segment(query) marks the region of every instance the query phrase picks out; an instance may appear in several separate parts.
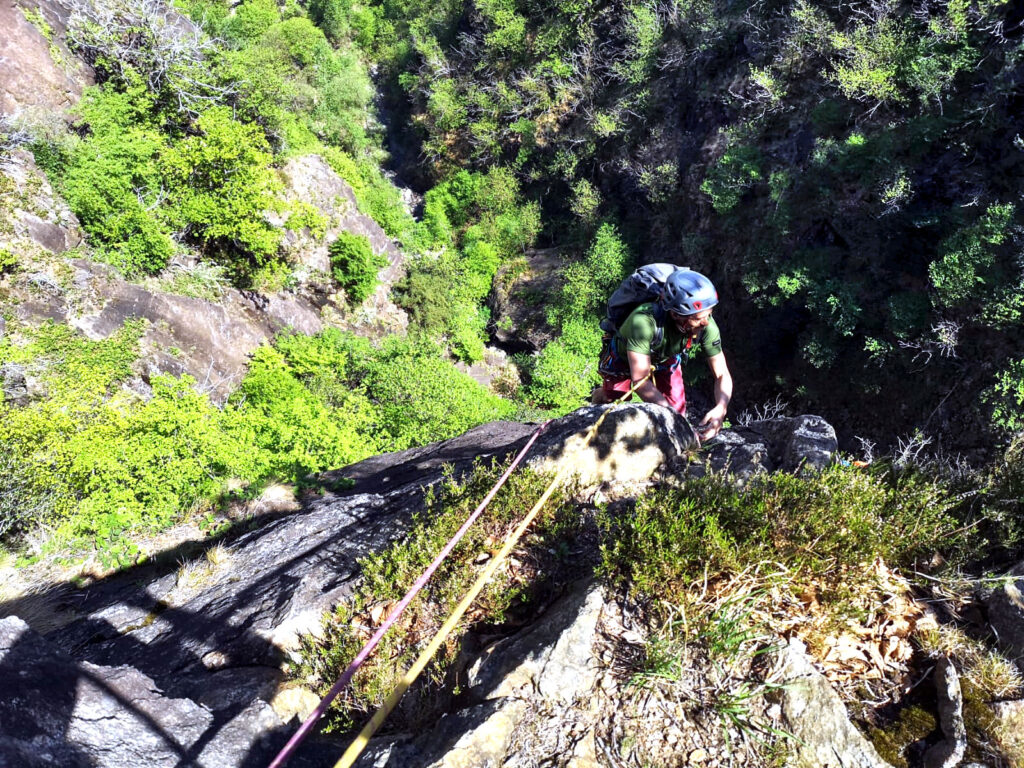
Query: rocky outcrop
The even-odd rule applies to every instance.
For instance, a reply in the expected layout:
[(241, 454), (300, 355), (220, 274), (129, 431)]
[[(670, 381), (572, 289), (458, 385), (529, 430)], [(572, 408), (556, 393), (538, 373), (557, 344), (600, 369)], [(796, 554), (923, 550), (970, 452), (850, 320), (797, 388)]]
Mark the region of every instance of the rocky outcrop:
[(509, 352), (538, 352), (557, 334), (547, 320), (547, 309), (554, 304), (561, 290), (561, 267), (565, 264), (556, 250), (533, 251), (520, 259), (502, 266), (494, 280), (493, 290), (489, 298), (492, 322), (489, 330), (497, 346)]
[(220, 301), (212, 301), (167, 293), (123, 280), (108, 266), (82, 259), (71, 261), (75, 271), (74, 304), (66, 311), (66, 320), (93, 339), (107, 338), (118, 331), (128, 319), (148, 320), (142, 341), (141, 372), (146, 378), (155, 374), (189, 375), (196, 379), (198, 386), (219, 402), (238, 386), (247, 369), (250, 355), (256, 348), (271, 341), (275, 334), (287, 328), (310, 335), (324, 328), (319, 312), (302, 298), (284, 293), (267, 298), (226, 288)]
[[(440, 719), (436, 727), (425, 733), (377, 739), (356, 763), (359, 768), (392, 768), (419, 766), (426, 768), (475, 768), (488, 765), (529, 765), (534, 754), (558, 755), (566, 764), (584, 768), (588, 750), (583, 735), (595, 725), (600, 711), (591, 696), (603, 665), (599, 657), (599, 625), (605, 605), (602, 588), (583, 581), (553, 604), (537, 623), (514, 636), (487, 647), (466, 671), (464, 706)], [(553, 749), (536, 744), (554, 733), (560, 734), (562, 743)], [(592, 738), (589, 744), (590, 758), (594, 758)]]
[(3, 159), (1, 183), (10, 187), (0, 198), (0, 212), (4, 220), (0, 223), (0, 244), (17, 256), (27, 250), (41, 250), (60, 254), (83, 243), (84, 236), (77, 219), (64, 202), (54, 191), (46, 176), (36, 165), (32, 154), (23, 150), (13, 150)]
[(64, 41), (68, 12), (56, 0), (20, 0), (17, 5), (11, 0), (3, 0), (0, 4), (0, 28), (4, 30), (0, 43), (0, 115), (15, 117), (37, 110), (46, 113), (57, 113), (78, 102), (84, 87), (94, 82), (92, 70), (70, 53)]
[(706, 468), (716, 472), (728, 472), (743, 482), (758, 474), (775, 471), (797, 472), (816, 471), (828, 466), (839, 446), (834, 428), (820, 416), (804, 415), (797, 417), (781, 417), (753, 422), (724, 431), (712, 442), (706, 446)]
[(329, 247), (342, 231), (366, 237), (374, 253), (386, 257), (387, 265), (378, 272), (379, 283), (373, 294), (362, 303), (358, 317), (343, 321), (352, 327), (375, 326), (382, 332), (399, 332), (408, 326), (408, 315), (390, 300), (390, 288), (405, 275), (405, 258), (396, 244), (373, 219), (360, 213), (353, 188), (333, 170), (320, 155), (306, 155), (290, 159), (280, 173), (286, 182), (286, 199), (312, 205), (326, 220), (326, 228), (322, 236), (313, 237), (308, 230), (290, 231), (286, 234), (285, 251), (296, 261), (315, 273), (329, 275), (331, 271)]
[(940, 742), (930, 747), (924, 756), (924, 768), (954, 768), (960, 764), (964, 757), (967, 747), (967, 736), (963, 713), (963, 699), (958, 674), (955, 667), (948, 657), (941, 657), (935, 668), (935, 682), (940, 725), (945, 738)]
[[(554, 423), (547, 434), (541, 437), (528, 464), (539, 472), (554, 472), (561, 469), (587, 487), (611, 480), (620, 483), (643, 481), (665, 474), (675, 474), (684, 469), (699, 443), (691, 425), (668, 409), (650, 404), (642, 403), (625, 407), (593, 406), (582, 408)], [(600, 429), (590, 438), (590, 428), (603, 414), (604, 420)]]
[[(402, 254), (374, 221), (356, 211), (352, 190), (316, 155), (290, 162), (298, 198), (322, 207), (331, 224), (322, 240), (290, 232), (293, 258), (319, 264), (318, 259), (326, 259), (327, 244), (341, 229), (365, 234), (378, 251), (386, 255), (390, 264), (381, 271), (382, 283), (365, 306), (356, 310), (334, 303), (329, 280), (322, 292), (306, 284), (297, 290), (263, 294), (223, 287), (219, 300), (209, 300), (170, 293), (155, 279), (143, 284), (124, 280), (113, 267), (86, 259), (60, 257), (84, 242), (79, 223), (26, 151), (13, 151), (3, 166), (0, 180), (11, 189), (0, 198), (0, 249), (12, 253), (20, 268), (0, 278), (18, 319), (31, 323), (47, 320), (69, 323), (93, 339), (104, 339), (117, 332), (127, 320), (147, 319), (138, 367), (143, 382), (158, 374), (193, 376), (199, 388), (219, 403), (236, 387), (245, 373), (251, 352), (287, 328), (307, 335), (319, 332), (328, 323), (371, 336), (400, 331), (408, 323), (405, 314), (387, 299), (389, 286), (403, 273)], [(12, 379), (8, 400), (25, 402)]]
[[(208, 708), (192, 700), (166, 696), (149, 678), (130, 665), (106, 666), (76, 661), (31, 630), (22, 620), (13, 617), (0, 620), (0, 669), (18, 669), (18, 675), (4, 674), (4, 696), (0, 698), (0, 722), (4, 723), (0, 741), (0, 765), (85, 767), (99, 764), (113, 768), (136, 768), (141, 765), (239, 765), (250, 750), (252, 734), (268, 731), (281, 723), (267, 702), (255, 699), (227, 717), (218, 717)], [(45, 688), (38, 683), (47, 680)]]
[(780, 686), (782, 711), (787, 731), (794, 736), (797, 748), (796, 765), (800, 768), (890, 768), (889, 764), (882, 760), (872, 745), (850, 721), (842, 702), (825, 677), (815, 669), (802, 643), (793, 638), (779, 653), (772, 681)]
[[(194, 544), (183, 567), (184, 550), (165, 552), (151, 563), (83, 588), (61, 585), (39, 599), (62, 617), (24, 616), (40, 629), (38, 636), (13, 617), (4, 622), (0, 658), (0, 687), (9, 703), (0, 703), (0, 766), (29, 754), (32, 766), (127, 766), (144, 751), (150, 767), (190, 765), (212, 768), (264, 764), (292, 731), (292, 715), (309, 709), (310, 692), (282, 687), (282, 666), (291, 663), (302, 635), (318, 632), (322, 613), (351, 595), (359, 577), (357, 560), (402, 535), (423, 503), (426, 488), (443, 480), (445, 466), (459, 476), (479, 461), (507, 455), (521, 447), (536, 426), (516, 423), (487, 424), (449, 441), (369, 459), (321, 478), (329, 488), (343, 476), (355, 486), (325, 494), (236, 538), (216, 557), (204, 558)], [(467, 644), (460, 694), (430, 732), (377, 740), (360, 764), (397, 766), (527, 764), (540, 752), (563, 755), (578, 768), (595, 764), (597, 724), (615, 705), (591, 693), (615, 686), (600, 640), (609, 622), (607, 596), (594, 582), (583, 580), (562, 595), (554, 594), (541, 618), (514, 636)], [(561, 459), (591, 473), (590, 481), (608, 480), (613, 469), (639, 483), (668, 472), (689, 450), (690, 427), (671, 411), (644, 404), (610, 408), (592, 452), (578, 452), (580, 432), (607, 408), (594, 406), (549, 424), (531, 457), (537, 469)], [(289, 765), (317, 767), (335, 761), (345, 745), (327, 737), (310, 741)], [(0, 603), (0, 616), (11, 614), (18, 605)], [(784, 453), (784, 446), (768, 443), (766, 454)], [(22, 730), (10, 712), (35, 724)]]

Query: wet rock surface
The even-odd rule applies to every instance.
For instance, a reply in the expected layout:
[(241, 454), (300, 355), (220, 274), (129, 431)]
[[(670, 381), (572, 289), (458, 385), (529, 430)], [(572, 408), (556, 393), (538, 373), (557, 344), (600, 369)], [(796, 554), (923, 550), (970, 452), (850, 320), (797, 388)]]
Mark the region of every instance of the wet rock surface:
[[(537, 426), (505, 422), (484, 425), (452, 440), (373, 458), (323, 476), (324, 485), (339, 487), (232, 540), (225, 553), (208, 561), (189, 549), (202, 568), (178, 567), (183, 554), (168, 551), (155, 562), (83, 587), (60, 585), (48, 596), (50, 609), (62, 618), (26, 617), (41, 629), (38, 635), (17, 618), (6, 619), (0, 670), (0, 691), (17, 690), (18, 713), (37, 724), (23, 732), (0, 717), (0, 764), (128, 766), (144, 744), (147, 765), (224, 767), (266, 763), (295, 727), (294, 715), (308, 710), (308, 692), (288, 703), (281, 668), (293, 658), (301, 635), (318, 632), (322, 613), (350, 596), (359, 578), (357, 560), (404, 534), (429, 487), (443, 479), (445, 467), (459, 476), (478, 462), (507, 456), (522, 446)], [(599, 719), (613, 709), (610, 698), (594, 697), (593, 691), (614, 689), (604, 644), (608, 595), (586, 580), (552, 598), (544, 613), (517, 634), (476, 646), (466, 661), (463, 695), (452, 700), (453, 710), (427, 732), (378, 740), (359, 765), (415, 766), (508, 764), (527, 766), (543, 750), (565, 756), (565, 765), (595, 765)], [(689, 449), (690, 425), (668, 410), (642, 404), (610, 409), (593, 453), (579, 462), (599, 466), (617, 456), (619, 473), (637, 456), (631, 477), (641, 482), (668, 472)], [(558, 459), (572, 460), (579, 435), (605, 408), (594, 406), (548, 424), (530, 459), (539, 469)], [(290, 766), (333, 765), (346, 744), (325, 736), (308, 742)], [(792, 425), (762, 429), (765, 455), (785, 455), (786, 440), (797, 431)], [(661, 467), (648, 454), (647, 439), (657, 444)], [(48, 744), (20, 762), (32, 742)], [(0, 616), (12, 614), (18, 604), (0, 604)], [(734, 452), (744, 443), (722, 441)], [(341, 477), (355, 484), (340, 490)]]

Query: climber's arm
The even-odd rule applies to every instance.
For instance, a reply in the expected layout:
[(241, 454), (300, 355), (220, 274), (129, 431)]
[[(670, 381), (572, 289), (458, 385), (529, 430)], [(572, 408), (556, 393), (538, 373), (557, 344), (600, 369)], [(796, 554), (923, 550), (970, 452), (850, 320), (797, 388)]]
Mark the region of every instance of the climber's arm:
[(718, 434), (722, 427), (733, 392), (733, 381), (726, 361), (725, 352), (720, 353), (708, 358), (708, 363), (714, 378), (714, 388), (715, 406), (709, 410), (700, 423), (701, 427), (706, 427), (701, 433), (702, 439), (708, 440)]
[(672, 407), (663, 394), (658, 390), (654, 383), (651, 356), (628, 350), (627, 357), (630, 369), (630, 376), (633, 383), (642, 382), (636, 389), (636, 393), (643, 401), (653, 403), (668, 408)]

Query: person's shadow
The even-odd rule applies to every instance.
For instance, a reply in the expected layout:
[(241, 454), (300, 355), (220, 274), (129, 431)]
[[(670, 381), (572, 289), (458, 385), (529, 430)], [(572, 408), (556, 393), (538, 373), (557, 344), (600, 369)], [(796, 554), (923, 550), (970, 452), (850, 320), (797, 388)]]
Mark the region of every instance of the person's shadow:
[[(520, 446), (533, 427), (518, 425), (492, 428), (488, 442), (480, 432), (435, 445), (371, 459), (344, 470), (357, 485), (309, 502), (300, 511), (261, 520), (257, 531), (248, 520), (237, 523), (219, 540), (189, 541), (157, 555), (148, 564), (133, 567), (82, 588), (65, 582), (24, 598), (0, 602), (0, 617), (24, 617), (41, 631), (35, 632), (18, 619), (0, 620), (0, 768), (11, 766), (163, 765), (212, 767), (266, 764), (293, 731), (294, 724), (281, 722), (268, 703), (283, 678), (280, 627), (291, 624), (300, 632), (309, 628), (301, 619), (318, 620), (323, 611), (350, 595), (358, 577), (358, 560), (404, 534), (421, 503), (425, 485), (441, 480), (445, 464), (465, 472), (477, 458), (503, 457)], [(232, 555), (230, 564), (184, 598), (177, 582), (181, 561), (201, 560), (208, 549), (225, 541)], [(337, 739), (310, 740), (289, 765), (330, 765), (339, 753)], [(62, 626), (49, 626), (54, 613), (73, 616)], [(323, 478), (328, 487), (336, 478), (330, 473)], [(50, 617), (33, 607), (45, 604)]]

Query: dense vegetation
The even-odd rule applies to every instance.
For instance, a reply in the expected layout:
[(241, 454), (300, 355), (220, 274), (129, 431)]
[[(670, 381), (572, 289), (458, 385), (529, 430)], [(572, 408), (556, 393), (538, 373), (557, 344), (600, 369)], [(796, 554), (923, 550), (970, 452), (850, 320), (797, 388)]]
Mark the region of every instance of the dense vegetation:
[[(552, 3), (508, 0), (470, 4), (390, 2), (370, 6), (379, 19), (370, 51), (388, 77), (395, 110), (408, 117), (395, 125), (431, 162), (420, 174), (432, 183), (467, 169), (510, 169), (528, 196), (543, 201), (544, 241), (564, 247), (570, 281), (579, 268), (603, 290), (602, 274), (578, 260), (604, 222), (614, 221), (640, 261), (667, 260), (699, 267), (715, 278), (725, 298), (721, 314), (743, 394), (756, 400), (777, 394), (828, 413), (847, 428), (885, 439), (917, 427), (957, 435), (959, 448), (989, 447), (1020, 428), (1022, 389), (1020, 213), (1022, 28), (1019, 8), (1008, 2), (768, 2), (596, 2)], [(554, 317), (564, 335), (542, 358), (541, 381), (531, 394), (542, 403), (567, 403), (550, 388), (593, 351), (593, 341), (564, 315)]]
[[(189, 253), (212, 281), (274, 291), (297, 280), (281, 244), (288, 227), (321, 236), (326, 223), (312, 206), (286, 201), (276, 168), (296, 154), (319, 153), (353, 186), (359, 205), (400, 242), (410, 258), (409, 274), (393, 293), (413, 319), (409, 339), (351, 353), (336, 376), (367, 387), (342, 397), (317, 379), (310, 420), (338, 418), (332, 454), (302, 443), (298, 412), (287, 417), (259, 400), (277, 388), (263, 379), (291, 365), (283, 348), (259, 352), (239, 397), (221, 410), (185, 396), (179, 382), (158, 383), (155, 403), (202, 411), (213, 442), (236, 440), (236, 402), (265, 419), (251, 445), (276, 446), (277, 456), (217, 469), (213, 476), (292, 477), (378, 449), (431, 440), (510, 407), (482, 395), (440, 403), (438, 380), (456, 376), (448, 360), (480, 361), (493, 327), (488, 301), (497, 284), (530, 272), (532, 247), (558, 246), (560, 289), (536, 301), (555, 337), (496, 384), (524, 408), (571, 409), (590, 391), (600, 339), (595, 320), (608, 293), (634, 265), (658, 259), (690, 264), (715, 278), (724, 299), (719, 311), (742, 400), (751, 403), (777, 396), (824, 412), (845, 431), (886, 442), (901, 434), (956, 436), (946, 448), (992, 453), (1024, 425), (1024, 354), (1020, 248), (1021, 18), (1008, 2), (860, 2), (850, 6), (807, 0), (761, 4), (501, 0), (464, 4), (395, 0), (377, 3), (184, 0), (171, 7), (100, 1), (78, 4), (69, 25), (68, 44), (94, 66), (99, 81), (74, 109), (74, 130), (29, 122), (4, 133), (28, 144), (89, 235), (89, 253), (136, 277), (164, 273), (175, 254)], [(353, 309), (373, 291), (380, 262), (361, 238), (345, 235), (330, 243), (331, 278)], [(129, 420), (156, 404), (111, 405), (128, 370), (88, 367), (87, 423), (102, 423), (107, 410)], [(4, 406), (4, 424), (28, 420), (45, 405), (62, 415), (46, 422), (55, 446), (72, 428), (56, 382), (46, 399), (21, 412)], [(40, 487), (31, 508), (88, 509), (92, 492), (69, 477), (67, 487)], [(4, 342), (4, 361), (42, 361), (51, 330), (24, 328)], [(61, 461), (27, 438), (13, 477), (26, 478)], [(390, 162), (423, 193), (415, 220), (382, 170)], [(214, 495), (219, 482), (202, 480), (191, 497), (165, 488), (160, 504), (180, 510)], [(119, 500), (94, 497), (96, 514), (136, 515)], [(415, 393), (422, 424), (409, 419), (408, 393)], [(374, 105), (375, 86), (389, 124), (383, 126)], [(6, 273), (19, 269), (14, 255), (4, 253)], [(186, 289), (194, 295), (217, 295), (198, 283)]]

